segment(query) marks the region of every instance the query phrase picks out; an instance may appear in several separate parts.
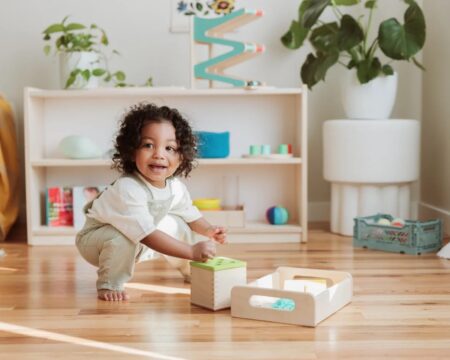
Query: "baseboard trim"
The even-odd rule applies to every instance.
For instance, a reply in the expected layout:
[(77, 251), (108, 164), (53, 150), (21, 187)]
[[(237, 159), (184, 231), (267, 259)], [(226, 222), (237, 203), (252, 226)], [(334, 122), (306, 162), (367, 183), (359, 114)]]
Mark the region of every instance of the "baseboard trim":
[(443, 230), (446, 235), (450, 235), (450, 211), (422, 202), (419, 202), (419, 218), (424, 220), (434, 218), (440, 218), (443, 222)]

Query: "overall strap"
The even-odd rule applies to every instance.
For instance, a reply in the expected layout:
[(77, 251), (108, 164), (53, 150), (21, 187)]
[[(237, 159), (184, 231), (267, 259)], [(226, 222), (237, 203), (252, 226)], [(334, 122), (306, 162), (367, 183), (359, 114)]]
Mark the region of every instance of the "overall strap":
[(146, 192), (149, 200), (153, 199), (153, 195), (151, 191), (145, 182), (138, 176), (134, 174), (124, 174), (120, 177), (127, 177), (132, 179), (136, 181)]

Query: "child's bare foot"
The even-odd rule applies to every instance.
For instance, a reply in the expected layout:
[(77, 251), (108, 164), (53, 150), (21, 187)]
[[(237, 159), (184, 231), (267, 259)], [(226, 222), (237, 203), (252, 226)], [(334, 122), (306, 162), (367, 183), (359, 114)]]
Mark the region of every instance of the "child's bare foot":
[(129, 300), (129, 295), (124, 291), (117, 290), (103, 289), (99, 289), (98, 292), (98, 298), (102, 300), (109, 301), (116, 301)]

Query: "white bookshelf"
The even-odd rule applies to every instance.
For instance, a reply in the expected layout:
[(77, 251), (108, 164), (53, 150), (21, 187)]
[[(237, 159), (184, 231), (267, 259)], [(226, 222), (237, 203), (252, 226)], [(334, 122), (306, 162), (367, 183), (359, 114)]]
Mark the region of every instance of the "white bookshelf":
[[(72, 227), (46, 227), (45, 222), (45, 189), (51, 186), (96, 186), (109, 184), (119, 175), (110, 169), (111, 159), (72, 160), (63, 158), (57, 148), (59, 141), (66, 136), (75, 134), (89, 136), (105, 153), (111, 148), (118, 121), (130, 105), (145, 101), (177, 108), (188, 118), (195, 130), (212, 131), (230, 131), (230, 157), (223, 159), (197, 159), (198, 166), (185, 181), (193, 198), (202, 197), (221, 197), (221, 177), (231, 174), (239, 176), (239, 197), (245, 207), (246, 223), (245, 228), (229, 228), (229, 242), (307, 242), (307, 122), (306, 89), (294, 88), (287, 89), (267, 88), (255, 90), (231, 89), (187, 89), (170, 88), (104, 88), (92, 90), (47, 90), (26, 88), (24, 96), (26, 193), (28, 232), (28, 243), (32, 245), (73, 245), (76, 232)], [(243, 158), (251, 144), (270, 144), (273, 151), (282, 143), (291, 143), (294, 157), (282, 159)], [(269, 225), (265, 220), (266, 209), (273, 205), (284, 205), (290, 213), (289, 224), (278, 226)]]

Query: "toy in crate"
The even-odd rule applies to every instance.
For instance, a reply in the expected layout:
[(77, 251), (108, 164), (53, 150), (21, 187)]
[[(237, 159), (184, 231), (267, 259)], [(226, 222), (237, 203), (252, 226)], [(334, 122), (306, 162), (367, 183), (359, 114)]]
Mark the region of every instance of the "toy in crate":
[(442, 223), (440, 219), (425, 221), (418, 221), (394, 219), (391, 215), (383, 214), (377, 214), (372, 216), (362, 217), (355, 217), (354, 223), (353, 245), (356, 247), (362, 247), (379, 250), (417, 255), (428, 252), (433, 252), (439, 250), (442, 245)]

